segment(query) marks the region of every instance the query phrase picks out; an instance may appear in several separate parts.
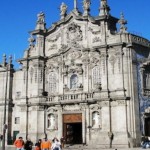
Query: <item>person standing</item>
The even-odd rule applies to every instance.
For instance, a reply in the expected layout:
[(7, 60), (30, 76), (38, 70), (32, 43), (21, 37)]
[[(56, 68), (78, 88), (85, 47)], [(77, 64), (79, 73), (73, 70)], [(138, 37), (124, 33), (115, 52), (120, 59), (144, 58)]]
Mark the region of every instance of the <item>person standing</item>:
[(64, 148), (64, 145), (65, 141), (64, 137), (61, 137), (60, 141), (61, 143), (61, 147)]
[(57, 138), (55, 138), (51, 141), (53, 142), (51, 148), (53, 150), (61, 150), (61, 144)]
[(32, 150), (33, 142), (32, 143), (31, 139), (28, 138), (26, 141), (24, 146), (25, 150)]
[(44, 138), (44, 139), (41, 144), (41, 150), (50, 150), (51, 146), (51, 142), (46, 139), (48, 138)]
[(41, 150), (41, 144), (42, 140), (40, 138), (37, 143), (35, 145), (35, 150)]
[(14, 144), (16, 148), (16, 150), (24, 150), (24, 142), (22, 137), (19, 137), (19, 138), (15, 140)]

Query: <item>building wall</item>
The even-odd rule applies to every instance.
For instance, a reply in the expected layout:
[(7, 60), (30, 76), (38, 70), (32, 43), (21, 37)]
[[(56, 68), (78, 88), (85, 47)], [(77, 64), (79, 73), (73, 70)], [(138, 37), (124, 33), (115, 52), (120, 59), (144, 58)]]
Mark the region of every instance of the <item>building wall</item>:
[[(137, 55), (141, 54), (143, 58), (148, 58), (150, 50), (150, 41), (127, 33), (125, 26), (122, 23), (123, 28), (118, 32), (115, 27), (118, 20), (111, 16), (102, 16), (98, 18), (89, 19), (85, 20), (85, 17), (75, 13), (70, 13), (66, 18), (59, 21), (46, 31), (44, 19), (38, 18), (36, 29), (31, 32), (32, 38), (28, 49), (24, 52), (24, 56), (19, 61), (22, 65), (22, 69), (15, 71), (14, 70), (9, 74), (8, 91), (8, 96), (14, 104), (9, 103), (7, 111), (7, 121), (9, 125), (8, 135), (14, 136), (14, 132), (20, 132), (17, 136), (21, 136), (25, 139), (29, 136), (34, 143), (37, 139), (47, 137), (51, 139), (55, 137), (61, 138), (65, 132), (65, 121), (64, 116), (70, 115), (69, 123), (82, 123), (82, 143), (93, 146), (108, 147), (112, 145), (116, 147), (121, 147), (138, 146), (140, 142), (141, 131), (140, 128), (140, 113), (144, 112), (145, 107), (148, 103), (143, 102), (143, 96), (141, 96), (141, 85), (138, 60)], [(6, 79), (4, 75), (5, 72), (0, 72), (0, 80), (2, 81), (0, 87), (0, 100), (2, 109), (0, 109), (1, 116), (3, 116), (4, 103), (2, 102), (4, 98), (4, 90)], [(9, 113), (12, 116), (10, 121), (8, 117)], [(4, 117), (0, 117), (1, 123)], [(39, 16), (44, 14), (39, 14)]]

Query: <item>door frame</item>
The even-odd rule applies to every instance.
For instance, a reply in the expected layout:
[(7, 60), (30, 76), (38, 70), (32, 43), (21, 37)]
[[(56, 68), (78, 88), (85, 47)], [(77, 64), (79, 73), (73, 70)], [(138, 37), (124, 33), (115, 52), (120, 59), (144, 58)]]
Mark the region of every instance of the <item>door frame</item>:
[(82, 138), (81, 136), (82, 140), (82, 144), (83, 142), (83, 116), (81, 112), (77, 113), (72, 113), (62, 114), (63, 126), (63, 133), (62, 133), (65, 138), (67, 137), (65, 137), (66, 135), (66, 126), (67, 124), (76, 123), (81, 123), (82, 127), (82, 136), (81, 134)]

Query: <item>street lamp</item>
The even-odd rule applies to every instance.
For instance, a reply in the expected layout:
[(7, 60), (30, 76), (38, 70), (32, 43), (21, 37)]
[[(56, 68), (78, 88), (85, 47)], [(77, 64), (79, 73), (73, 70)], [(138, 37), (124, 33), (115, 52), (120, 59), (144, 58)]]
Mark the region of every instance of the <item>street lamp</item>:
[(7, 127), (6, 122), (6, 112), (7, 98), (7, 90), (8, 76), (8, 66), (6, 63), (6, 79), (5, 92), (5, 97), (4, 102), (5, 100), (4, 105), (4, 114), (3, 127), (3, 133), (2, 146), (2, 150), (5, 150), (5, 136)]

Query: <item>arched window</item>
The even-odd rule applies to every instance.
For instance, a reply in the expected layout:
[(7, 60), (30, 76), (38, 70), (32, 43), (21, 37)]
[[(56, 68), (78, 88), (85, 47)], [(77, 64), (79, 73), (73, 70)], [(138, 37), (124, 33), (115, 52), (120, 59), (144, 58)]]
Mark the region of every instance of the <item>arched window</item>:
[(92, 72), (93, 86), (97, 84), (100, 84), (101, 82), (100, 68), (100, 66), (95, 66), (92, 71)]
[(70, 88), (73, 89), (77, 88), (78, 82), (78, 76), (75, 74), (73, 74), (70, 79)]
[(49, 93), (53, 93), (56, 92), (56, 82), (57, 78), (56, 73), (52, 72), (49, 74)]

